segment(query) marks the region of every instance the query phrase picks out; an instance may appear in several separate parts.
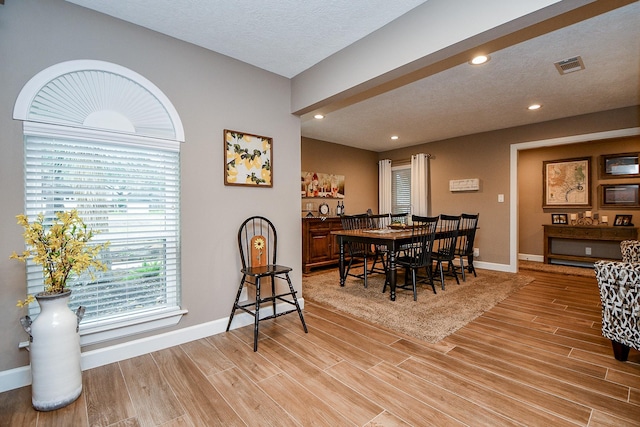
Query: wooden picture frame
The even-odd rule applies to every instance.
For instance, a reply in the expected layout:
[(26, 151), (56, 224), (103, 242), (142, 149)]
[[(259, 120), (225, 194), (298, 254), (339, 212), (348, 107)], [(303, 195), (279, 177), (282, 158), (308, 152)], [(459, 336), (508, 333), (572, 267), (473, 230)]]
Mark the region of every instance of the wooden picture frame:
[(591, 157), (584, 157), (547, 161), (543, 161), (543, 208), (580, 207), (591, 207)]
[(225, 129), (223, 134), (225, 158), (224, 167), (224, 184), (231, 186), (268, 187), (273, 187), (273, 138)]
[(636, 152), (626, 153), (603, 155), (600, 156), (600, 179), (634, 178), (640, 178), (640, 153)]
[(616, 215), (613, 225), (616, 226), (633, 226), (632, 219), (632, 215)]
[(568, 224), (568, 215), (566, 214), (552, 214), (552, 224), (560, 224), (564, 225)]
[(628, 209), (636, 209), (640, 208), (640, 184), (604, 184), (600, 186), (600, 207), (603, 208)]

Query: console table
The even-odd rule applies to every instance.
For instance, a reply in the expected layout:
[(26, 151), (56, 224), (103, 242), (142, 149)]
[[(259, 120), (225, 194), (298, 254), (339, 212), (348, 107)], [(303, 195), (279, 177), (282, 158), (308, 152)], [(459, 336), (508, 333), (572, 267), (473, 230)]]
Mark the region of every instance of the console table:
[[(553, 260), (592, 263), (601, 259), (608, 259), (617, 260), (621, 259), (621, 254), (619, 250), (619, 243), (624, 240), (637, 240), (638, 236), (638, 229), (634, 227), (620, 226), (605, 226), (601, 225), (587, 226), (555, 225), (544, 225), (544, 262), (548, 264)], [(601, 256), (596, 253), (589, 255), (584, 252), (581, 254), (574, 253), (570, 254), (554, 250), (554, 242), (564, 243), (574, 241), (580, 243), (586, 248), (590, 241), (597, 245), (602, 244), (617, 245), (619, 256)]]

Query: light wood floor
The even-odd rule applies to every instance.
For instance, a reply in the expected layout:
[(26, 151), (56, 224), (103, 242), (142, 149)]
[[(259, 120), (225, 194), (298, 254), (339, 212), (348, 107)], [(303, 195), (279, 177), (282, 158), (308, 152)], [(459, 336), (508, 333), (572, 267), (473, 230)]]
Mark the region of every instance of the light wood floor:
[(0, 394), (0, 425), (5, 426), (247, 426), (261, 425), (284, 426), (316, 425), (327, 426), (444, 426), (455, 425), (482, 426), (522, 425), (533, 426), (640, 426), (640, 353), (631, 349), (630, 361), (624, 363), (614, 360), (609, 342), (601, 337), (599, 300), (596, 279), (528, 271), (536, 280), (436, 346), (379, 329), (307, 302), (305, 312), (310, 334), (305, 335), (295, 314), (260, 323), (263, 335), (257, 354), (251, 350), (252, 329), (244, 328), (83, 372), (83, 395), (71, 405), (55, 412), (39, 413), (30, 407), (30, 386)]

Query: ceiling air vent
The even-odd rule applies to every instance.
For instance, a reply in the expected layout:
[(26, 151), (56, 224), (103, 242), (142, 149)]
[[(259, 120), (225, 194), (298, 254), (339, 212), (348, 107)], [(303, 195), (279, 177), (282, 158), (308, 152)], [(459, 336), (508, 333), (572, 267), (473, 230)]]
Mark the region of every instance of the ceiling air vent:
[(562, 75), (582, 70), (585, 68), (582, 58), (579, 56), (567, 59), (554, 63), (559, 73)]

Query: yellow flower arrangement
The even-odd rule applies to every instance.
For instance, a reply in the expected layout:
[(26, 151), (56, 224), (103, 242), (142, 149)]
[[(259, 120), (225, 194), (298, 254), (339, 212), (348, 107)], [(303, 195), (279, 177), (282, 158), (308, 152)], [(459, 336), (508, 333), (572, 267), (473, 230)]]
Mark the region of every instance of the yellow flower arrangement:
[[(45, 294), (59, 294), (67, 291), (66, 285), (67, 281), (72, 274), (80, 275), (91, 267), (105, 271), (106, 267), (103, 263), (96, 259), (99, 252), (108, 246), (109, 242), (98, 245), (88, 246), (88, 242), (98, 233), (87, 228), (75, 209), (67, 212), (56, 212), (56, 218), (51, 226), (45, 227), (43, 214), (39, 214), (36, 221), (29, 223), (27, 216), (22, 214), (16, 216), (18, 224), (24, 226), (23, 236), (28, 249), (19, 255), (14, 251), (10, 258), (25, 262), (31, 256), (35, 263), (43, 267)], [(34, 301), (33, 295), (29, 295), (24, 301), (19, 300), (17, 306), (22, 307)]]

